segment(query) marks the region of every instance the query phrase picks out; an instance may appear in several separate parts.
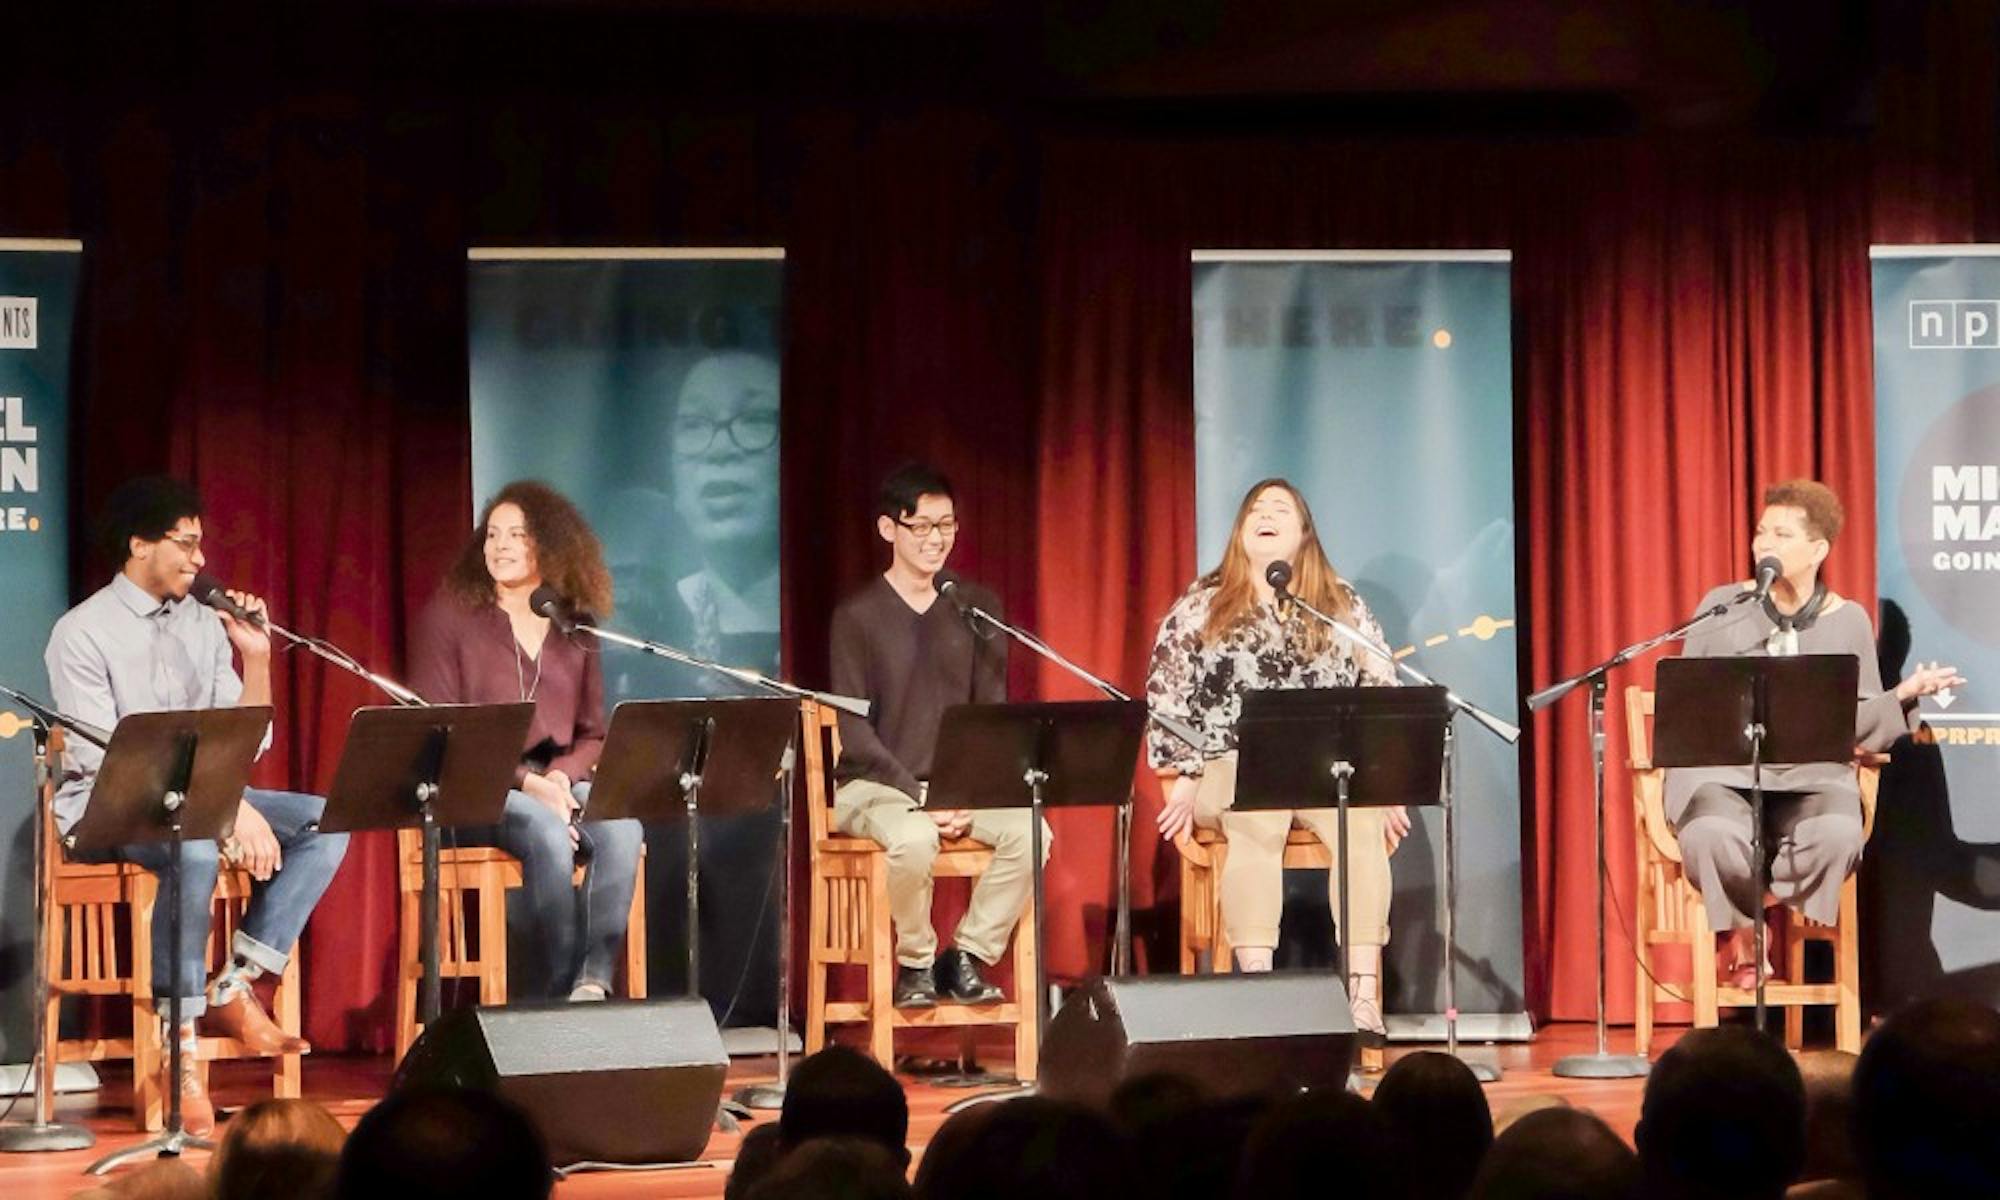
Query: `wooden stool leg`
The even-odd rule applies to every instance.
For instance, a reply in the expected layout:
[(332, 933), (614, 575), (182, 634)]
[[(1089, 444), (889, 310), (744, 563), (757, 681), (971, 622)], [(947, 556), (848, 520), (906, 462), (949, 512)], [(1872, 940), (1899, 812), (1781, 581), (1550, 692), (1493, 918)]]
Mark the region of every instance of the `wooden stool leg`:
[[(300, 978), (302, 973), (299, 950), (295, 947), (277, 986), (274, 999), (277, 1010), (275, 1017), (280, 1029), (291, 1036), (299, 1036), (302, 1026)], [(273, 1078), (273, 1095), (278, 1098), (299, 1098), (302, 1094), (302, 1076), (301, 1055), (294, 1053), (277, 1056)]]
[(1682, 891), (1683, 927), (1687, 932), (1686, 940), (1693, 984), (1693, 1023), (1696, 1028), (1712, 1028), (1719, 1024), (1718, 988), (1715, 939), (1708, 927), (1705, 909), (1695, 889), (1683, 882), (1679, 885)]
[(645, 857), (643, 847), (638, 860), (631, 909), (629, 914), (626, 937), (625, 970), (626, 996), (632, 999), (644, 999), (648, 995)]
[(1837, 991), (1835, 1036), (1837, 1050), (1858, 1054), (1861, 1048), (1860, 966), (1858, 944), (1858, 888), (1856, 879), (1851, 876), (1843, 885), (1838, 926), (1834, 932), (1835, 976)]
[(837, 882), (824, 877), (815, 870), (810, 881), (805, 1020), (804, 1050), (807, 1056), (823, 1048), (826, 1040), (826, 1010), (829, 973), (833, 967), (827, 959), (829, 911), (831, 894)]
[(1033, 1083), (1038, 1073), (1039, 1035), (1037, 1016), (1041, 984), (1033, 930), (1037, 915), (1031, 894), (1014, 929), (1014, 966), (1019, 1014), (1015, 1029), (1015, 1076), (1024, 1083)]
[[(507, 945), (506, 890), (499, 866), (490, 865), (482, 868), (476, 901), (478, 910), (479, 978), (480, 1004), (499, 1005), (507, 1001)], [(453, 904), (462, 903), (454, 893)]]
[(421, 970), (420, 896), (413, 892), (403, 892), (400, 897), (398, 960), (395, 1024), (395, 1058), (399, 1064), (416, 1038), (418, 994)]
[(868, 931), (868, 981), (869, 1003), (868, 1020), (870, 1053), (885, 1069), (892, 1070), (894, 1063), (893, 1040), (893, 987), (898, 964), (888, 900), (886, 853), (870, 854), (867, 881)]

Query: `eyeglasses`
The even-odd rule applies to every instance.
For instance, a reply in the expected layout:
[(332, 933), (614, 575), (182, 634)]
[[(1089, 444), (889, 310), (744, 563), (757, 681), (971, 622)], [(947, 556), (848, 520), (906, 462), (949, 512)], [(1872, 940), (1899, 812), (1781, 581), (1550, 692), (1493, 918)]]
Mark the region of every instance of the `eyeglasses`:
[(174, 544), (191, 557), (201, 551), (202, 541), (201, 535), (191, 534), (176, 536), (169, 534), (163, 534), (160, 540)]
[(953, 538), (958, 531), (961, 523), (954, 517), (938, 520), (919, 518), (909, 521), (897, 519), (896, 524), (909, 531), (919, 540), (927, 539), (934, 530), (948, 538)]
[(725, 421), (718, 422), (706, 416), (694, 414), (678, 417), (672, 427), (673, 450), (677, 455), (688, 457), (704, 454), (713, 448), (717, 434), (726, 430), (730, 441), (738, 450), (745, 452), (759, 452), (770, 448), (776, 443), (779, 432), (778, 412), (770, 409), (754, 409), (737, 413)]

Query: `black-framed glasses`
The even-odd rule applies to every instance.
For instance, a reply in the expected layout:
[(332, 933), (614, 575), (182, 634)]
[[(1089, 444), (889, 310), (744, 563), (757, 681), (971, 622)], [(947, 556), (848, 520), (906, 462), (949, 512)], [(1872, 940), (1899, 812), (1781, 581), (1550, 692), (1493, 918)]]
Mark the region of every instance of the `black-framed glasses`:
[(737, 413), (723, 422), (700, 414), (689, 414), (677, 417), (672, 426), (673, 448), (677, 455), (689, 457), (706, 453), (713, 447), (718, 433), (725, 431), (731, 443), (741, 452), (752, 453), (769, 449), (776, 443), (779, 433), (779, 417), (776, 409), (751, 409)]
[(950, 517), (939, 520), (920, 517), (909, 521), (898, 519), (894, 523), (911, 532), (919, 541), (928, 538), (934, 530), (947, 538), (954, 537), (961, 525), (956, 517)]

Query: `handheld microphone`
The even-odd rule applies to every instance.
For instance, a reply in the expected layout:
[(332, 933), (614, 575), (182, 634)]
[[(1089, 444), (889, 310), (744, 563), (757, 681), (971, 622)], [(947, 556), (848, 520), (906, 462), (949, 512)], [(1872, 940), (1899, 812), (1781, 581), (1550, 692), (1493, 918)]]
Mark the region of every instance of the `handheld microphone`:
[(1774, 583), (1782, 574), (1782, 564), (1777, 557), (1767, 555), (1758, 561), (1755, 568), (1755, 599), (1760, 602), (1767, 597)]
[(196, 575), (189, 593), (198, 603), (227, 614), (236, 620), (261, 628), (265, 627), (267, 619), (261, 614), (252, 612), (230, 597), (219, 579), (205, 572)]
[(531, 593), (529, 604), (531, 611), (548, 619), (564, 634), (573, 633), (577, 626), (576, 618), (570, 606), (553, 586), (542, 584)]
[(1293, 569), (1287, 561), (1279, 560), (1268, 564), (1265, 573), (1265, 579), (1281, 599), (1289, 595), (1289, 586), (1293, 577)]

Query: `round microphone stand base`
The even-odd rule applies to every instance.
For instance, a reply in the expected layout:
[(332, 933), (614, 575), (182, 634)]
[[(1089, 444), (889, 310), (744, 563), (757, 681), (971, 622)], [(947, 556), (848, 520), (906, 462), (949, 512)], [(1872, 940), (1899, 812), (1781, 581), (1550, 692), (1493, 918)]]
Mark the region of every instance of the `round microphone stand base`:
[(1620, 1079), (1645, 1077), (1650, 1071), (1650, 1063), (1646, 1057), (1634, 1055), (1617, 1055), (1601, 1052), (1566, 1056), (1553, 1064), (1552, 1073), (1558, 1077), (1582, 1079)]
[(786, 1091), (785, 1080), (763, 1082), (746, 1085), (735, 1092), (732, 1097), (733, 1103), (749, 1110), (782, 1110)]
[(80, 1126), (57, 1123), (38, 1123), (27, 1125), (0, 1127), (0, 1152), (23, 1153), (70, 1151), (89, 1148), (95, 1144), (95, 1136)]

